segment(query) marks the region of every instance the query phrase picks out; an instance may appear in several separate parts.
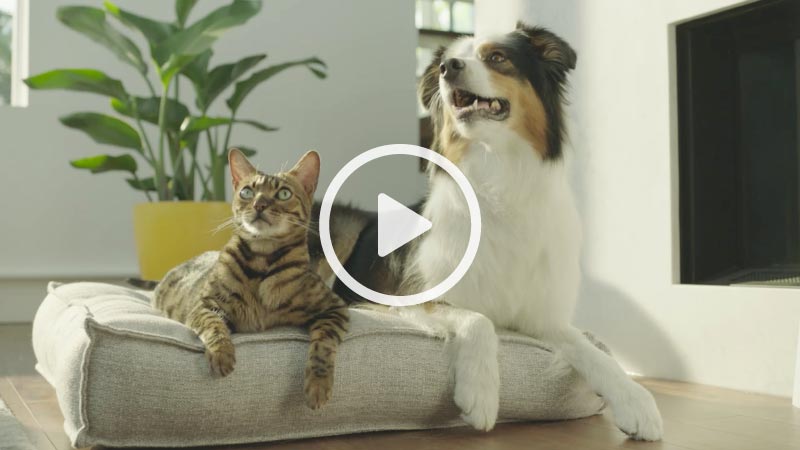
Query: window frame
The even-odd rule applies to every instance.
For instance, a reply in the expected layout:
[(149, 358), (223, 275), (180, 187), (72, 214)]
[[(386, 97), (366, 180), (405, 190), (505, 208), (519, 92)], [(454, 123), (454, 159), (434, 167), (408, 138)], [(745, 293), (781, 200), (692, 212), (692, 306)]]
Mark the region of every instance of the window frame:
[(29, 0), (15, 0), (15, 9), (13, 13), (12, 24), (11, 50), (10, 103), (2, 106), (17, 107), (27, 107), (29, 90), (24, 81), (29, 74)]

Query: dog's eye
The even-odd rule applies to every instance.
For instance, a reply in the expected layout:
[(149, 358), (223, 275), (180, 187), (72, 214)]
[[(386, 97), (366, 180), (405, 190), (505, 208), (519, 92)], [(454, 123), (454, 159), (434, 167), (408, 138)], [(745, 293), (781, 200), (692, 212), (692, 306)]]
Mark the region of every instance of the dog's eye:
[(245, 187), (240, 190), (239, 195), (240, 198), (246, 200), (252, 199), (254, 196), (254, 191), (249, 187)]
[(500, 52), (494, 52), (489, 56), (489, 60), (493, 63), (501, 63), (507, 60), (504, 54)]
[(281, 188), (277, 193), (277, 198), (280, 200), (285, 201), (291, 198), (292, 197), (292, 193), (289, 189), (285, 188)]

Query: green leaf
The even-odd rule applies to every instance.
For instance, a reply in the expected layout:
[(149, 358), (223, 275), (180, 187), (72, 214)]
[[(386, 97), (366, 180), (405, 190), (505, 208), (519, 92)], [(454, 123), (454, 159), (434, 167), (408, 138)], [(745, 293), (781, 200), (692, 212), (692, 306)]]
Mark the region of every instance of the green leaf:
[(245, 156), (250, 157), (251, 157), (257, 154), (256, 150), (249, 147), (241, 146), (235, 146), (235, 148), (239, 149)]
[(244, 58), (234, 63), (220, 65), (210, 71), (201, 89), (198, 89), (197, 106), (201, 111), (205, 111), (221, 93), (231, 85), (249, 70), (266, 58), (267, 54), (260, 54)]
[(168, 59), (167, 63), (159, 68), (159, 76), (164, 87), (168, 86), (174, 76), (180, 72), (194, 60), (198, 55), (191, 54), (189, 55), (173, 55)]
[(88, 112), (76, 113), (61, 117), (60, 120), (65, 126), (83, 131), (87, 134), (96, 142), (103, 144), (108, 144), (136, 150), (141, 152), (142, 148), (141, 140), (137, 131), (129, 125), (123, 121), (103, 114)]
[(192, 155), (193, 158), (198, 147), (197, 146), (200, 135), (199, 133), (191, 133), (191, 134), (180, 136), (179, 145), (181, 149), (187, 149)]
[(260, 122), (253, 120), (249, 120), (235, 119), (233, 123), (241, 123), (249, 125), (258, 129), (265, 132), (277, 131), (280, 128), (266, 125)]
[(261, 7), (261, 0), (234, 0), (231, 4), (217, 9), (185, 29), (174, 34), (156, 47), (153, 52), (153, 58), (159, 65), (159, 72), (163, 80), (168, 80), (167, 74), (178, 72), (181, 63), (187, 64), (186, 56), (199, 54), (210, 48), (219, 36), (228, 29), (242, 24), (258, 13)]
[(287, 69), (297, 66), (306, 66), (317, 78), (324, 78), (327, 76), (325, 63), (317, 57), (310, 58), (274, 65), (253, 73), (248, 79), (238, 82), (231, 97), (227, 99), (227, 104), (232, 111), (237, 111), (241, 104), (254, 88), (271, 77)]
[(37, 75), (24, 80), (27, 85), (32, 89), (59, 89), (88, 92), (94, 93), (120, 99), (128, 98), (128, 95), (120, 81), (109, 77), (104, 73), (100, 71), (89, 69), (59, 69)]
[(187, 19), (192, 9), (198, 1), (196, 0), (176, 0), (175, 7), (176, 21), (181, 28), (185, 25)]
[(123, 35), (106, 21), (106, 14), (102, 9), (80, 6), (58, 7), (57, 14), (58, 19), (68, 27), (83, 34), (112, 51), (118, 58), (134, 67), (144, 75), (147, 71), (147, 66), (138, 47), (129, 39)]
[(199, 92), (198, 86), (200, 87), (205, 86), (208, 75), (208, 67), (213, 51), (209, 49), (193, 58), (195, 59), (185, 66), (181, 72), (185, 76), (191, 80), (195, 86), (195, 90)]
[(118, 6), (109, 1), (105, 1), (104, 6), (107, 11), (125, 25), (140, 32), (147, 40), (151, 50), (160, 43), (179, 30), (174, 24), (155, 20), (138, 15), (119, 8)]
[[(181, 126), (181, 133), (186, 134), (203, 131), (210, 128), (218, 126), (227, 125), (231, 123), (231, 118), (209, 117), (190, 117), (192, 116), (186, 118)], [(254, 120), (233, 119), (233, 123), (243, 123), (254, 127), (262, 131), (275, 131), (279, 128), (269, 126)]]
[[(187, 107), (181, 103), (171, 98), (167, 98), (165, 122), (165, 128), (169, 130), (178, 131), (185, 118), (190, 115)], [(142, 120), (155, 125), (159, 124), (159, 115), (160, 97), (135, 97), (136, 104), (139, 116)], [(119, 113), (128, 117), (134, 118), (133, 103), (129, 100), (112, 99), (111, 104), (112, 108)]]
[(111, 171), (124, 171), (132, 173), (136, 172), (138, 168), (135, 159), (129, 155), (114, 156), (106, 155), (99, 155), (70, 161), (71, 165), (76, 168), (89, 170), (93, 173), (99, 173)]
[[(154, 177), (149, 177), (145, 178), (138, 179), (134, 178), (129, 178), (125, 180), (133, 189), (143, 191), (149, 191), (156, 192), (157, 190)], [(171, 180), (171, 177), (167, 177), (168, 184)]]

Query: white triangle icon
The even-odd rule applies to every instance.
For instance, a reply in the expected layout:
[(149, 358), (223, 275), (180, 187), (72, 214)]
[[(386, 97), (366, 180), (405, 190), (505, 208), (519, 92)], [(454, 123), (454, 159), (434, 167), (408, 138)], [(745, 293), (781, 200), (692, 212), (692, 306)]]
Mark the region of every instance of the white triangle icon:
[(426, 219), (387, 195), (380, 192), (378, 196), (378, 256), (383, 257), (396, 250), (415, 238), (431, 229), (432, 223)]

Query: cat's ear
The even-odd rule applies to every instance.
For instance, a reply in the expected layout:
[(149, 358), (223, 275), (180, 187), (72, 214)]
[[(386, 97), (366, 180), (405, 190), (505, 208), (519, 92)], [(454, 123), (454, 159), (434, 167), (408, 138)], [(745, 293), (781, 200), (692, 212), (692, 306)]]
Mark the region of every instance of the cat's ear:
[(296, 164), (289, 172), (291, 174), (296, 177), (303, 186), (304, 189), (309, 196), (313, 196), (316, 189), (320, 170), (320, 158), (318, 153), (312, 150), (305, 153)]
[(239, 149), (231, 148), (228, 155), (229, 166), (234, 187), (238, 187), (241, 180), (254, 174), (258, 171), (249, 161), (244, 154)]

